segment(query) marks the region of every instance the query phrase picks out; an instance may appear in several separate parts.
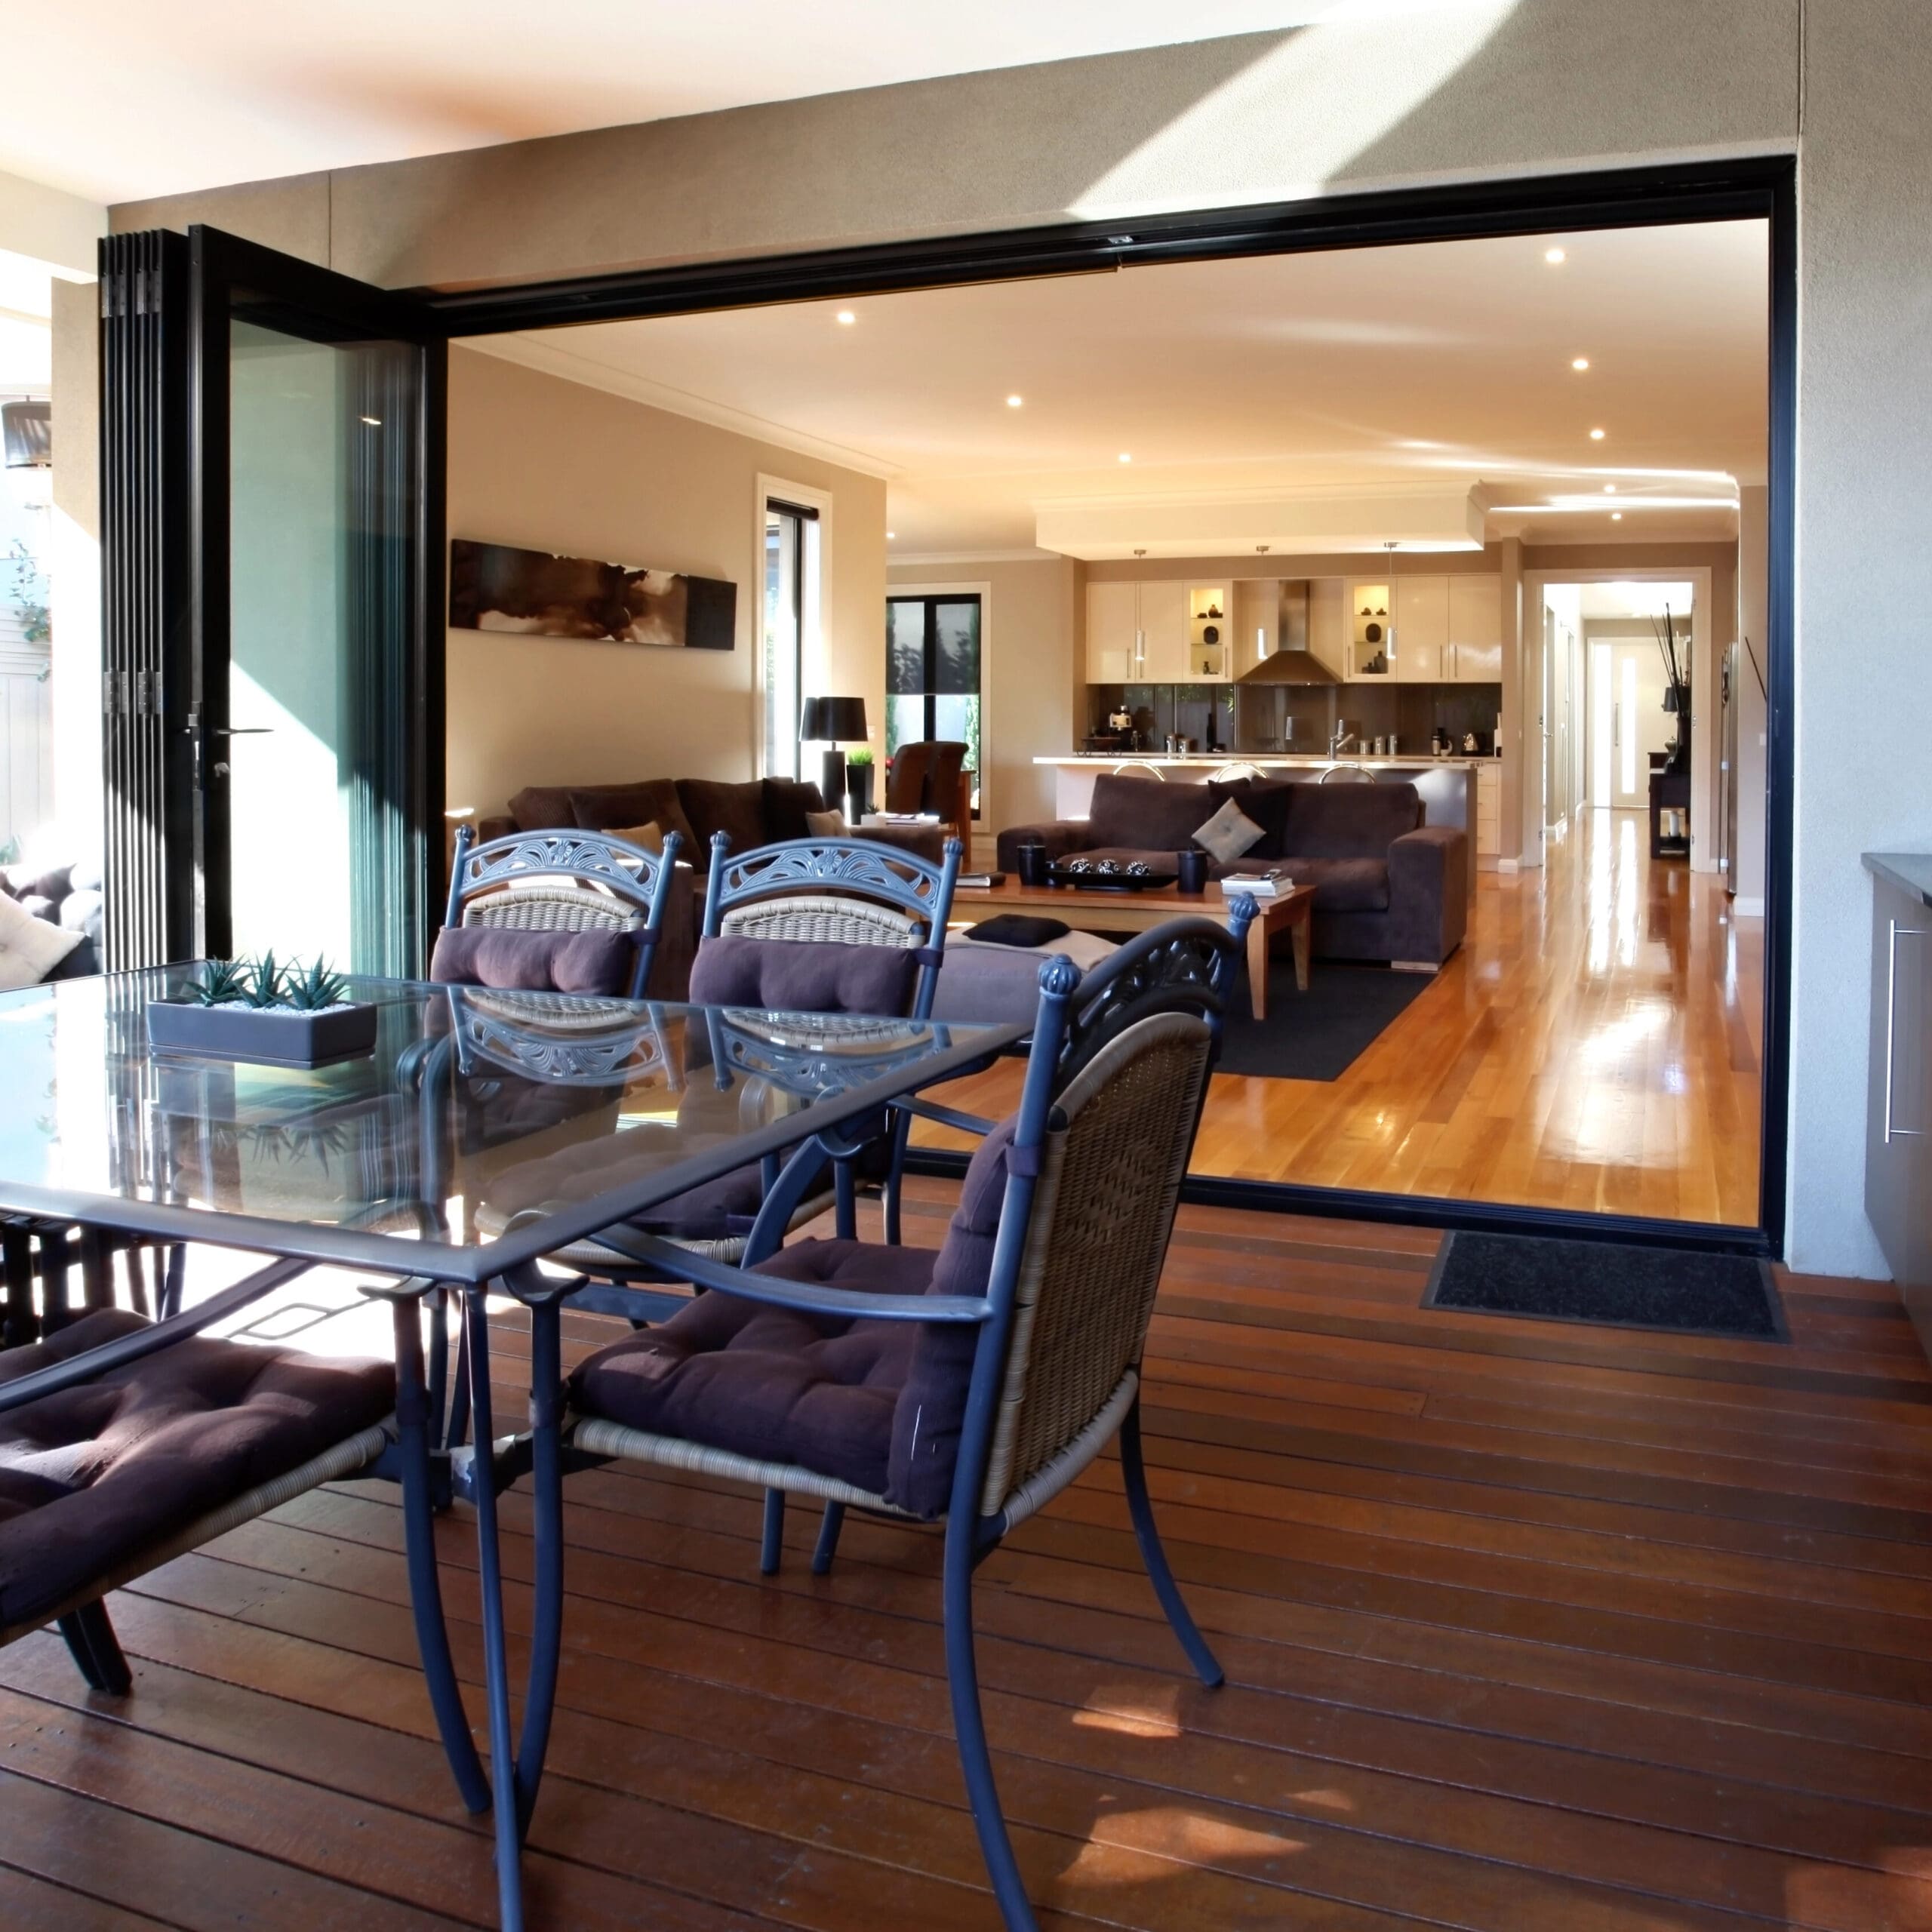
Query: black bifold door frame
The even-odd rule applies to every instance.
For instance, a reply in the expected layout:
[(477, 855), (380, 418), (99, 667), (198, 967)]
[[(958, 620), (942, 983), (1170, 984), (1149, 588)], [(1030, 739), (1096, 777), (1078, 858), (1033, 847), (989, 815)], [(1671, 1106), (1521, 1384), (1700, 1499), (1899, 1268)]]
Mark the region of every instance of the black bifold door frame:
[[(464, 337), (998, 280), (1117, 272), (1143, 265), (1509, 235), (1752, 219), (1769, 223), (1768, 719), (1766, 924), (1760, 1202), (1756, 1227), (1730, 1227), (1211, 1177), (1190, 1180), (1189, 1198), (1229, 1204), (1404, 1223), (1663, 1241), (1761, 1254), (1779, 1251), (1785, 1219), (1789, 1087), (1793, 667), (1792, 519), (1795, 408), (1795, 159), (1772, 155), (1333, 197), (1311, 201), (1090, 222), (585, 277), (512, 287), (391, 297), (328, 275), (325, 281), (373, 303), (401, 302), (425, 336)], [(424, 639), (419, 788), (433, 800), (441, 787), (440, 627)], [(441, 602), (440, 475), (423, 483), (423, 562), (424, 608)], [(441, 451), (440, 415), (432, 446)]]

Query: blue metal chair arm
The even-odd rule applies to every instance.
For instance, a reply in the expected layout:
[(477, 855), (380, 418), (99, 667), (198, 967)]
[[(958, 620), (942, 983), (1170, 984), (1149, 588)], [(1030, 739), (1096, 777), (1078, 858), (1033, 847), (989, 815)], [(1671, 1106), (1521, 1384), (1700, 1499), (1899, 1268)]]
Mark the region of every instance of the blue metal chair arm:
[(983, 1137), (991, 1132), (998, 1123), (990, 1119), (914, 1097), (901, 1097), (889, 1103), (893, 1109), (956, 1131)]

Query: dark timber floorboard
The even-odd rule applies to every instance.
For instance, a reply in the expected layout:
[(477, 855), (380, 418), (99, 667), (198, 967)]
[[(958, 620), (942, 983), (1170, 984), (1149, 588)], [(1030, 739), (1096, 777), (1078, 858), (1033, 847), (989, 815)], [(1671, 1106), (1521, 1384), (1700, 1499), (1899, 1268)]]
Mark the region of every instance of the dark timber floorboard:
[[(1147, 1364), (1148, 1457), (1174, 1565), (1230, 1676), (1219, 1694), (1193, 1685), (1140, 1572), (1111, 1457), (1017, 1534), (980, 1573), (980, 1656), (989, 1723), (1018, 1852), (1046, 1925), (1161, 1932), (1456, 1927), (1475, 1932), (1920, 1932), (1932, 1925), (1932, 1377), (1888, 1287), (1784, 1277), (1790, 1347), (1423, 1310), (1433, 1236), (1332, 1223), (1184, 1210)], [(571, 1479), (566, 1655), (552, 1750), (528, 1862), (533, 1922), (545, 1927), (989, 1929), (995, 1926), (949, 1739), (932, 1534), (854, 1519), (830, 1578), (809, 1575), (810, 1512), (792, 1511), (782, 1576), (756, 1575), (757, 1499), (719, 1484), (614, 1468)], [(454, 1803), (414, 1666), (394, 1491), (352, 1483), (310, 1494), (113, 1598), (136, 1686), (123, 1701), (90, 1696), (51, 1634), (0, 1653), (0, 1924), (9, 1927), (285, 1926), (371, 1932), (491, 1923), (488, 1840)], [(480, 1658), (472, 1524), (459, 1509), (439, 1533), (459, 1669), (476, 1708)], [(520, 1493), (503, 1506), (512, 1644), (528, 1631), (530, 1512)], [(521, 1414), (525, 1338), (511, 1311), (497, 1324), (500, 1414)], [(937, 1242), (949, 1204), (943, 1186), (921, 1183), (908, 1238)], [(614, 1331), (569, 1317), (574, 1355)]]

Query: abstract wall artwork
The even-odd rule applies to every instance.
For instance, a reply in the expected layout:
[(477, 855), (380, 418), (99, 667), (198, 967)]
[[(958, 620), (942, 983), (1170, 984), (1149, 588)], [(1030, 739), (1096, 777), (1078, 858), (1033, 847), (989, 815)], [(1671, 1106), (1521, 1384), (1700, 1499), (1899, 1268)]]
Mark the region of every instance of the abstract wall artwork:
[(454, 627), (571, 638), (599, 639), (665, 648), (729, 651), (734, 648), (737, 586), (732, 583), (658, 569), (556, 555), (540, 551), (455, 539), (451, 544), (450, 623)]

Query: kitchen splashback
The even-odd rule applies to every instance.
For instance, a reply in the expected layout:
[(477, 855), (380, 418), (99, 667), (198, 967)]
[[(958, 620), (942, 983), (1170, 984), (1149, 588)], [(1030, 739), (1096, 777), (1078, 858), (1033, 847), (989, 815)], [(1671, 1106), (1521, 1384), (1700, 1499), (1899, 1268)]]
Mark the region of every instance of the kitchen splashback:
[(1404, 754), (1426, 755), (1435, 730), (1443, 729), (1459, 747), (1465, 733), (1475, 732), (1485, 752), (1492, 745), (1501, 698), (1499, 685), (1356, 682), (1327, 687), (1287, 685), (1089, 685), (1087, 732), (1105, 734), (1109, 714), (1125, 703), (1147, 749), (1160, 750), (1170, 732), (1193, 738), (1198, 749), (1257, 752), (1281, 751), (1318, 754), (1326, 750), (1337, 719), (1346, 720), (1359, 737), (1396, 736)]

